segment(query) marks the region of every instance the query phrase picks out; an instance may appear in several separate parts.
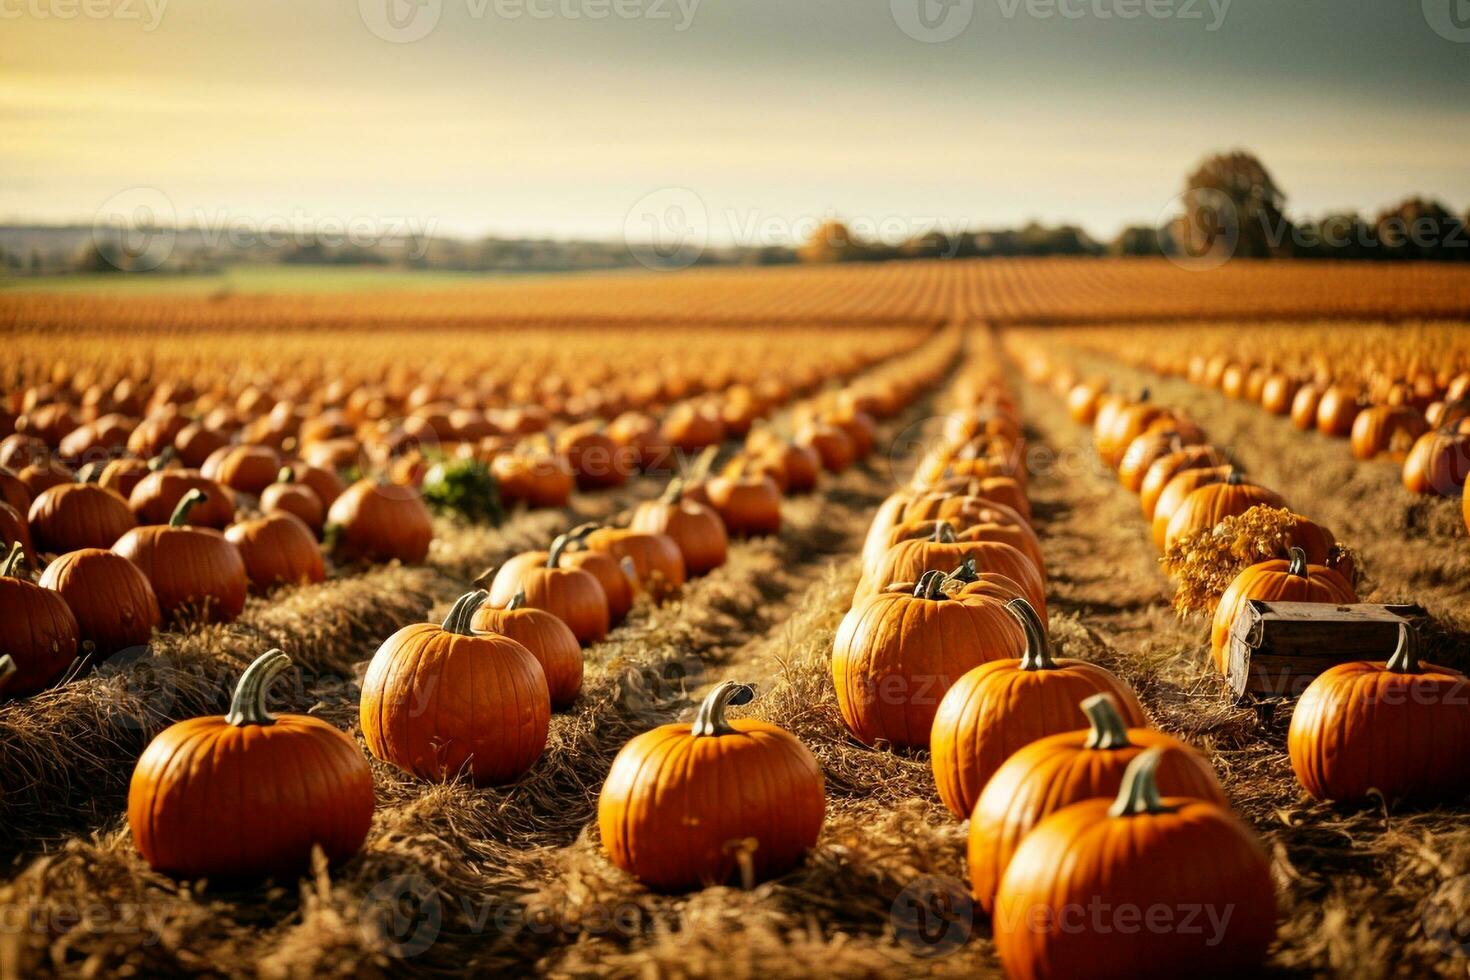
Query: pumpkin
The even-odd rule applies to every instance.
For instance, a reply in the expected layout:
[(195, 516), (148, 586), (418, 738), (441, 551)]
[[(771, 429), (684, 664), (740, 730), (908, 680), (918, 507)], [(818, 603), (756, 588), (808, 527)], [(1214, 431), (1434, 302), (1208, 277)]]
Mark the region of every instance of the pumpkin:
[[(957, 523), (954, 534), (956, 542), (996, 541), (1008, 544), (1020, 551), (1032, 562), (1044, 577), (1045, 573), (1040, 545), (1034, 531), (1023, 522), (1017, 520), (1013, 523)], [(886, 554), (888, 548), (904, 541), (932, 539), (941, 521), (909, 521), (890, 531), (888, 545), (881, 554)], [(876, 566), (870, 570), (876, 572)]]
[(411, 487), (364, 479), (353, 483), (331, 506), (327, 515), (327, 536), (335, 556), (344, 561), (388, 562), (396, 560), (408, 564), (420, 564), (427, 556), (433, 532), (430, 514), (419, 493)]
[(276, 451), (266, 446), (256, 445), (224, 446), (211, 454), (201, 468), (201, 475), (233, 490), (257, 496), (275, 480), (281, 468), (281, 460)]
[(161, 468), (150, 472), (139, 480), (128, 499), (129, 506), (136, 516), (140, 525), (167, 525), (182, 500), (196, 490), (202, 495), (200, 503), (193, 508), (190, 521), (197, 526), (222, 529), (234, 521), (235, 507), (232, 494), (217, 483), (192, 470)]
[(46, 490), (52, 487), (76, 482), (76, 475), (67, 467), (60, 462), (48, 460), (34, 462), (18, 471), (17, 477), (34, 499)]
[(1146, 519), (1152, 521), (1155, 515), (1155, 509), (1165, 489), (1175, 476), (1188, 470), (1206, 468), (1216, 468), (1224, 465), (1224, 460), (1213, 447), (1206, 445), (1195, 445), (1183, 447), (1156, 459), (1149, 465), (1136, 491), (1139, 495), (1141, 508)]
[(726, 563), (728, 548), (728, 537), (724, 523), (713, 509), (697, 502), (681, 500), (683, 482), (676, 477), (659, 500), (642, 502), (636, 509), (630, 524), (630, 530), (665, 535), (674, 541), (682, 556), (686, 572), (691, 577), (702, 575)]
[(230, 445), (229, 435), (210, 427), (200, 420), (188, 424), (177, 433), (172, 444), (180, 459), (186, 467), (197, 468), (204, 466), (212, 454)]
[(298, 714), (272, 715), (266, 708), (269, 686), (292, 662), (281, 650), (271, 650), (254, 661), (241, 675), (227, 715), (194, 718), (174, 724), (155, 737), (138, 759), (128, 790), (128, 821), (138, 850), (154, 869), (182, 878), (242, 879), (266, 875), (295, 876), (310, 872), (313, 849), (319, 847), (329, 861), (342, 861), (359, 851), (372, 821), (375, 795), (371, 769), (352, 739), (316, 716)]
[(1424, 433), (1413, 443), (1402, 469), (1402, 484), (1411, 492), (1421, 494), (1435, 494), (1454, 497), (1461, 494), (1470, 475), (1470, 432), (1462, 431), (1456, 424)]
[(1163, 552), (1169, 522), (1174, 514), (1193, 491), (1202, 487), (1224, 482), (1237, 470), (1225, 464), (1220, 466), (1194, 467), (1183, 469), (1167, 481), (1154, 506), (1151, 527), (1151, 535), (1157, 548)]
[(137, 522), (127, 503), (116, 493), (88, 483), (71, 483), (48, 488), (37, 497), (30, 508), (29, 521), (33, 539), (41, 551), (48, 553), (61, 553), (87, 548), (109, 548), (126, 532), (137, 526)]
[(1319, 405), (1323, 392), (1322, 387), (1314, 383), (1300, 385), (1293, 398), (1289, 415), (1294, 427), (1305, 432), (1316, 428)]
[(586, 534), (583, 539), (586, 549), (610, 555), (621, 564), (625, 559), (631, 562), (636, 582), (641, 586), (652, 589), (659, 597), (684, 586), (686, 575), (682, 557), (675, 542), (666, 535), (625, 529), (599, 528)]
[(0, 439), (0, 466), (13, 471), (18, 471), (36, 462), (46, 460), (50, 454), (50, 448), (43, 439), (33, 435), (15, 433)]
[(1077, 383), (1066, 394), (1066, 406), (1070, 416), (1076, 422), (1083, 425), (1091, 425), (1095, 420), (1101, 396), (1107, 391), (1107, 381), (1098, 379)]
[(1400, 625), (1399, 645), (1386, 664), (1361, 661), (1338, 664), (1318, 675), (1302, 695), (1293, 711), (1288, 734), (1288, 751), (1295, 774), (1306, 791), (1318, 800), (1362, 801), (1374, 790), (1387, 802), (1408, 798), (1428, 802), (1449, 802), (1470, 791), (1470, 773), (1460, 762), (1470, 750), (1470, 681), (1459, 671), (1418, 660), (1418, 636), (1407, 623)]
[(486, 604), (479, 607), (471, 618), (470, 627), (475, 631), (496, 633), (516, 641), (526, 648), (539, 663), (545, 675), (552, 708), (563, 708), (575, 702), (581, 690), (583, 679), (583, 657), (577, 638), (562, 620), (548, 612), (527, 606), (524, 593), (518, 593), (504, 609), (496, 609)]
[(1160, 459), (1181, 451), (1185, 446), (1201, 442), (1196, 436), (1171, 428), (1144, 432), (1133, 439), (1123, 453), (1118, 466), (1118, 476), (1121, 483), (1131, 492), (1137, 494), (1141, 492), (1144, 480), (1151, 466)]
[(262, 592), (283, 584), (318, 583), (325, 579), (325, 565), (321, 551), (310, 529), (296, 517), (288, 513), (274, 513), (261, 518), (239, 522), (226, 529), (224, 537), (238, 548), (252, 585)]
[[(1026, 598), (1025, 590), (1015, 580), (997, 572), (981, 572), (976, 569), (973, 559), (967, 559), (948, 574), (947, 588), (953, 589), (954, 594), (961, 596), (973, 595), (990, 597), (1006, 603), (1018, 598)], [(1046, 624), (1047, 614), (1043, 607), (1035, 610)]]
[(1148, 401), (1149, 393), (1144, 390), (1138, 402), (1119, 409), (1108, 418), (1107, 425), (1096, 429), (1095, 436), (1097, 451), (1107, 465), (1116, 469), (1131, 442), (1146, 431), (1152, 423), (1166, 415), (1166, 409)]
[(89, 548), (63, 554), (47, 566), (40, 579), (40, 585), (61, 595), (76, 618), (80, 639), (92, 643), (98, 656), (104, 659), (124, 650), (146, 646), (162, 620), (161, 611), (153, 589), (145, 575), (128, 559), (107, 550)]
[(671, 892), (727, 882), (737, 875), (747, 887), (790, 870), (817, 844), (825, 813), (824, 780), (816, 760), (797, 738), (775, 725), (755, 719), (726, 720), (726, 705), (748, 703), (754, 695), (750, 688), (727, 681), (716, 686), (703, 700), (692, 723), (666, 724), (631, 739), (616, 755), (598, 798), (598, 823), (603, 846), (611, 862), (651, 888)]
[(1016, 581), (1026, 590), (1027, 599), (1038, 609), (1045, 607), (1045, 584), (1040, 572), (1028, 557), (1012, 545), (996, 541), (980, 541), (964, 542), (958, 540), (951, 525), (939, 522), (933, 535), (927, 539), (901, 542), (888, 549), (872, 575), (859, 584), (858, 594), (867, 594), (892, 582), (901, 581), (918, 581), (926, 571), (950, 569), (972, 557), (977, 570), (997, 572)]
[(1110, 693), (1091, 694), (1079, 705), (1091, 727), (1047, 736), (1018, 749), (996, 770), (980, 795), (970, 819), (967, 861), (974, 899), (989, 913), (994, 910), (995, 891), (1008, 864), (1025, 835), (1047, 816), (1071, 804), (1098, 797), (1115, 797), (1127, 766), (1144, 751), (1157, 747), (1163, 754), (1157, 774), (1160, 790), (1170, 795), (1205, 800), (1226, 808), (1229, 802), (1209, 763), (1196, 751), (1171, 736), (1143, 727), (1129, 727)]
[(856, 446), (846, 431), (831, 424), (816, 422), (803, 426), (797, 433), (794, 439), (795, 445), (811, 450), (820, 459), (822, 467), (828, 472), (837, 473), (847, 469), (857, 458)]
[(758, 455), (759, 459), (768, 461), (781, 471), (782, 477), (778, 484), (783, 493), (801, 494), (813, 491), (818, 483), (822, 467), (821, 459), (812, 448), (784, 440), (776, 440), (761, 448)]
[(1047, 816), (1020, 843), (1000, 880), (992, 919), (995, 949), (1009, 977), (1039, 980), (1086, 980), (1118, 977), (1159, 978), (1195, 975), (1256, 976), (1277, 930), (1275, 892), (1268, 857), (1250, 830), (1227, 809), (1212, 801), (1160, 795), (1156, 772), (1166, 756), (1163, 748), (1150, 748), (1129, 763), (1116, 798), (1097, 798), (1075, 803)]
[(314, 489), (305, 483), (296, 481), (295, 475), (291, 467), (283, 467), (278, 475), (277, 480), (262, 491), (260, 501), (261, 510), (267, 514), (288, 514), (297, 518), (316, 535), (322, 531), (325, 519), (325, 505)]
[(1224, 481), (1200, 486), (1188, 495), (1170, 517), (1164, 533), (1164, 549), (1187, 535), (1211, 529), (1226, 517), (1240, 515), (1254, 506), (1287, 507), (1281, 497), (1273, 491), (1255, 484), (1247, 483), (1237, 471), (1232, 471)]
[(721, 475), (710, 479), (706, 487), (709, 503), (718, 514), (731, 536), (744, 537), (778, 534), (781, 524), (780, 493), (774, 482), (764, 476), (750, 476), (734, 477)]
[(10, 657), (16, 670), (4, 687), (7, 695), (27, 695), (42, 690), (62, 675), (77, 657), (79, 642), (79, 625), (68, 604), (59, 593), (35, 584), (22, 577), (27, 556), (21, 544), (12, 545), (7, 557), (0, 565), (0, 624), (4, 624), (0, 639), (0, 653)]
[(550, 702), (546, 676), (533, 654), (514, 639), (494, 633), (474, 633), (470, 624), (487, 596), (482, 590), (462, 595), (441, 625), (426, 623), (404, 626), (385, 641), (374, 654), (364, 677), (360, 702), (360, 721), (364, 739), (374, 757), (427, 779), (444, 781), (466, 771), (475, 785), (502, 785), (525, 774), (544, 752), (549, 728)]
[(1102, 667), (1080, 660), (1054, 657), (1044, 624), (1026, 599), (1014, 599), (1003, 607), (1016, 617), (1025, 632), (1026, 643), (1019, 659), (1000, 659), (978, 665), (958, 679), (939, 703), (930, 735), (931, 763), (939, 795), (951, 812), (961, 819), (969, 816), (991, 776), (1017, 750), (1045, 736), (1071, 731), (1085, 724), (1086, 718), (1077, 705), (1092, 694), (1107, 693), (1118, 701), (1129, 725), (1139, 727), (1147, 724), (1141, 708), (1127, 685)]
[(33, 498), (25, 484), (12, 472), (7, 469), (0, 468), (0, 502), (9, 505), (22, 515), (27, 514)]
[(1365, 409), (1357, 415), (1351, 430), (1350, 443), (1352, 454), (1360, 460), (1369, 460), (1384, 454), (1398, 462), (1403, 462), (1414, 444), (1430, 427), (1421, 413), (1413, 409), (1400, 406), (1379, 405)]
[(491, 469), (503, 498), (507, 503), (522, 502), (533, 508), (562, 507), (567, 505), (575, 485), (575, 476), (565, 458), (550, 451), (524, 450), (497, 456), (491, 463)]
[(722, 442), (725, 437), (725, 427), (720, 415), (709, 406), (690, 402), (684, 402), (672, 407), (664, 417), (661, 428), (661, 440), (680, 452), (697, 452)]
[(918, 581), (912, 593), (882, 592), (857, 600), (841, 622), (835, 637), (831, 662), (836, 696), (844, 722), (857, 739), (869, 745), (882, 741), (898, 746), (927, 746), (937, 707), (952, 683), (972, 668), (989, 661), (1016, 658), (1026, 646), (1023, 629), (1000, 602), (983, 596), (950, 597), (942, 590), (947, 577), (941, 572), (928, 572)]
[(0, 546), (8, 553), (11, 546), (20, 545), (27, 555), (35, 553), (31, 538), (28, 524), (24, 516), (8, 503), (0, 501)]
[(1347, 436), (1351, 431), (1360, 408), (1358, 402), (1358, 391), (1343, 385), (1332, 385), (1322, 392), (1317, 405), (1316, 428), (1325, 435), (1340, 437)]
[(130, 500), (133, 491), (137, 484), (153, 470), (146, 461), (134, 458), (119, 458), (110, 461), (104, 466), (96, 482), (99, 486), (116, 492), (126, 500)]
[(232, 622), (240, 615), (245, 605), (248, 583), (246, 568), (237, 548), (215, 529), (187, 525), (195, 507), (207, 502), (203, 493), (195, 488), (180, 501), (168, 524), (141, 526), (126, 533), (113, 547), (113, 551), (134, 563), (150, 581), (164, 616), (175, 619), (196, 615), (209, 622)]
[(1271, 373), (1266, 376), (1263, 382), (1260, 395), (1260, 403), (1264, 409), (1274, 415), (1284, 416), (1292, 413), (1292, 406), (1298, 390), (1298, 382), (1289, 376), (1279, 373)]
[(623, 447), (605, 432), (600, 421), (589, 421), (567, 427), (557, 437), (555, 445), (557, 452), (565, 457), (575, 477), (577, 488), (584, 490), (596, 490), (622, 486), (637, 466), (635, 453)]
[(570, 535), (562, 535), (553, 541), (549, 551), (522, 553), (505, 562), (495, 574), (489, 590), (489, 604), (497, 608), (504, 608), (521, 593), (526, 606), (546, 610), (561, 619), (583, 645), (599, 641), (607, 635), (610, 622), (609, 597), (597, 578), (589, 570), (564, 564), (563, 554), (571, 542)]
[(666, 465), (671, 454), (671, 448), (660, 432), (658, 422), (644, 413), (629, 411), (619, 415), (608, 424), (607, 433), (618, 444), (632, 449), (636, 455), (640, 466), (646, 471), (660, 468)]
[(1249, 600), (1336, 603), (1356, 603), (1358, 599), (1350, 582), (1335, 570), (1320, 564), (1309, 564), (1303, 548), (1291, 547), (1289, 560), (1275, 559), (1254, 564), (1241, 571), (1226, 589), (1216, 607), (1211, 628), (1211, 652), (1215, 665), (1223, 674), (1228, 672), (1228, 645), (1235, 620), (1244, 610)]
[[(295, 482), (314, 491), (324, 508), (329, 508), (345, 490), (346, 486), (334, 470), (311, 465), (302, 461), (293, 461), (284, 466), (282, 471), (290, 470)], [(289, 482), (278, 474), (277, 483)]]

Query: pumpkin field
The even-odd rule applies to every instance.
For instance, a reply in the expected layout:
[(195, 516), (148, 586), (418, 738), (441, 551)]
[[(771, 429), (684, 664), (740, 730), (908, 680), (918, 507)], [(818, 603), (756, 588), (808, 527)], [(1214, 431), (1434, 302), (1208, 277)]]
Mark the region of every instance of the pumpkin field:
[(1155, 258), (913, 260), (506, 279), (443, 288), (210, 295), (148, 291), (0, 292), (0, 850), (0, 976), (1010, 976), (1464, 976), (1470, 956), (1470, 344), (1470, 271), (1463, 263), (1233, 262), (1201, 272)]

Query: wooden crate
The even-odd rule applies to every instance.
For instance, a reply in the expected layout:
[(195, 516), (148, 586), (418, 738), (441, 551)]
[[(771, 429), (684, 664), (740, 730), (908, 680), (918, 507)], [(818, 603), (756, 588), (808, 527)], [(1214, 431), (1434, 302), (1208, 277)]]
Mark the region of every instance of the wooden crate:
[(1297, 698), (1318, 674), (1339, 663), (1360, 660), (1385, 661), (1397, 647), (1400, 625), (1426, 614), (1419, 605), (1332, 604), (1250, 600), (1233, 623), (1228, 650), (1228, 685), (1237, 698)]

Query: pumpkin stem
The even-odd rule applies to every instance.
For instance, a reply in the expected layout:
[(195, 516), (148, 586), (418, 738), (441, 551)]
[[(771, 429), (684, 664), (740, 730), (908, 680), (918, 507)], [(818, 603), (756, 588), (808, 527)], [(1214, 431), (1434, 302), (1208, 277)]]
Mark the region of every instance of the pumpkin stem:
[(942, 571), (931, 570), (924, 573), (916, 584), (913, 594), (914, 598), (922, 598), (932, 600), (941, 600), (948, 597), (942, 592), (942, 587), (948, 577)]
[(1231, 467), (1225, 481), (1226, 484), (1232, 486), (1240, 486), (1244, 481), (1243, 476), (1238, 469)]
[(156, 472), (166, 468), (172, 462), (176, 456), (176, 451), (172, 445), (164, 447), (157, 455), (148, 461), (147, 466), (151, 472)]
[(1129, 738), (1126, 724), (1118, 710), (1115, 700), (1108, 694), (1100, 693), (1091, 696), (1081, 702), (1080, 706), (1092, 725), (1084, 747), (1093, 750), (1112, 750), (1130, 747), (1132, 743)]
[(170, 518), (169, 525), (175, 527), (181, 527), (186, 525), (188, 515), (193, 507), (208, 500), (208, 495), (199, 489), (195, 488), (187, 492), (177, 505)]
[(442, 630), (460, 635), (468, 636), (473, 635), (470, 625), (475, 614), (489, 596), (483, 589), (463, 594), (455, 603), (441, 625)]
[(1173, 808), (1164, 804), (1157, 785), (1156, 774), (1164, 755), (1164, 748), (1156, 746), (1143, 752), (1132, 761), (1125, 771), (1120, 791), (1108, 811), (1110, 817), (1119, 818), (1139, 815), (1172, 812)]
[(576, 546), (581, 546), (586, 536), (599, 528), (598, 523), (590, 522), (575, 527), (554, 539), (551, 546), (546, 567), (557, 568), (562, 554), (569, 550), (580, 550)]
[(106, 464), (99, 461), (95, 461), (85, 465), (78, 473), (77, 482), (84, 484), (95, 484), (99, 481)]
[(17, 671), (17, 667), (12, 657), (9, 654), (0, 656), (0, 692), (8, 685), (11, 678)]
[(228, 713), (225, 718), (227, 724), (237, 727), (252, 725), (268, 726), (275, 723), (276, 718), (267, 711), (266, 699), (270, 686), (279, 675), (291, 665), (291, 659), (280, 649), (272, 649), (263, 654), (248, 666), (238, 681)]
[(1421, 670), (1418, 654), (1418, 635), (1408, 622), (1400, 623), (1398, 644), (1394, 652), (1386, 664), (1386, 668), (1389, 672), (1404, 674), (1419, 674)]
[(937, 521), (933, 534), (929, 540), (933, 542), (947, 544), (952, 544), (956, 542), (956, 538), (953, 525), (946, 521)]
[(1308, 577), (1306, 554), (1302, 548), (1293, 546), (1289, 550), (1290, 560), (1287, 574), (1298, 577)]
[(1021, 658), (1020, 669), (1029, 671), (1059, 669), (1054, 658), (1049, 638), (1039, 616), (1033, 606), (1025, 598), (1014, 598), (1007, 603), (1006, 608), (1021, 624), (1026, 636), (1026, 649)]
[(526, 594), (524, 588), (521, 588), (505, 607), (506, 610), (516, 610), (524, 607), (527, 600)]
[(724, 713), (727, 706), (748, 704), (754, 697), (754, 688), (732, 681), (725, 681), (716, 686), (705, 698), (698, 709), (692, 727), (691, 734), (696, 737), (717, 736), (731, 734), (737, 732), (726, 719)]
[(25, 557), (23, 545), (18, 541), (13, 544), (9, 553), (2, 563), (0, 561), (0, 578), (7, 577), (20, 577), (25, 563)]
[(680, 477), (676, 476), (670, 480), (660, 499), (662, 503), (670, 505), (678, 503), (682, 495), (684, 484), (684, 480)]
[(296, 482), (294, 471), (292, 467), (288, 466), (283, 466), (277, 476), (276, 482), (282, 484), (290, 484)]
[(718, 445), (711, 445), (702, 450), (691, 467), (689, 475), (693, 481), (698, 481), (707, 477), (712, 467), (715, 458), (719, 450)]
[(1151, 395), (1151, 390), (1146, 386), (1141, 389), (1138, 399), (1138, 403), (1145, 403), (1150, 401)]
[(972, 583), (979, 580), (980, 576), (977, 570), (974, 557), (966, 557), (968, 558), (947, 575), (951, 579), (966, 584)]

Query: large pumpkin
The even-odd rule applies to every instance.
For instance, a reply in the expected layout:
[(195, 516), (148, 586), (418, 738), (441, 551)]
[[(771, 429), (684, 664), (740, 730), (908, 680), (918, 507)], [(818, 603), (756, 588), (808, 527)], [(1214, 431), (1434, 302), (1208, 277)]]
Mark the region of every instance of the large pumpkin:
[(678, 891), (737, 879), (748, 886), (792, 869), (817, 842), (825, 812), (824, 783), (817, 761), (800, 741), (776, 725), (753, 719), (726, 720), (726, 705), (747, 703), (753, 695), (750, 688), (727, 681), (715, 687), (704, 699), (693, 722), (664, 725), (631, 739), (615, 757), (599, 796), (598, 821), (603, 846), (611, 861), (650, 887), (664, 891)]
[(487, 596), (482, 590), (461, 596), (441, 626), (426, 622), (405, 627), (383, 642), (373, 657), (364, 678), (360, 702), (360, 721), (366, 744), (375, 757), (427, 779), (443, 781), (467, 772), (475, 785), (498, 785), (514, 781), (530, 769), (544, 751), (549, 727), (550, 701), (546, 676), (537, 660), (521, 643), (496, 633), (474, 633), (470, 623)]
[(42, 492), (32, 504), (28, 517), (33, 540), (43, 553), (61, 553), (87, 548), (109, 548), (124, 534), (138, 524), (128, 505), (119, 495), (94, 484), (84, 483), (70, 483), (52, 487)]
[(231, 525), (225, 532), (225, 538), (238, 548), (252, 584), (257, 590), (266, 591), (283, 584), (318, 583), (325, 579), (325, 563), (315, 538), (307, 525), (290, 513), (280, 512)]
[(146, 645), (163, 617), (151, 584), (139, 568), (123, 556), (102, 549), (84, 549), (65, 554), (50, 563), (41, 576), (40, 585), (59, 593), (75, 615), (81, 640), (92, 642), (98, 656), (104, 659), (120, 651)]
[(242, 673), (227, 715), (195, 718), (172, 725), (157, 736), (138, 759), (128, 791), (128, 819), (137, 848), (153, 868), (180, 877), (238, 879), (271, 875), (294, 876), (310, 872), (313, 848), (320, 847), (329, 861), (343, 860), (358, 852), (371, 824), (375, 796), (371, 770), (354, 741), (321, 719), (303, 714), (271, 715), (267, 709), (268, 687), (291, 663), (281, 650), (268, 651)]
[(426, 558), (433, 535), (431, 516), (419, 493), (411, 487), (364, 479), (351, 485), (330, 507), (327, 517), (328, 538), (334, 555), (344, 561), (386, 562), (395, 560), (408, 564), (419, 564)]
[(1273, 491), (1261, 486), (1246, 482), (1238, 473), (1232, 472), (1224, 482), (1209, 484), (1198, 488), (1189, 494), (1171, 516), (1164, 534), (1164, 549), (1188, 535), (1211, 529), (1226, 517), (1237, 516), (1256, 506), (1285, 507), (1286, 503)]
[(1306, 791), (1319, 800), (1361, 801), (1375, 791), (1390, 803), (1405, 797), (1427, 802), (1449, 802), (1470, 791), (1470, 770), (1461, 763), (1470, 751), (1470, 680), (1457, 670), (1419, 661), (1416, 632), (1407, 624), (1402, 624), (1398, 648), (1386, 663), (1352, 662), (1336, 665), (1316, 677), (1294, 707), (1288, 735), (1288, 750), (1294, 772)]
[(1022, 598), (1005, 605), (1023, 626), (1027, 644), (1019, 659), (1003, 659), (981, 664), (960, 677), (945, 694), (934, 717), (930, 739), (931, 761), (940, 797), (958, 818), (968, 817), (992, 775), (1013, 752), (1045, 736), (1075, 730), (1087, 722), (1078, 705), (1093, 694), (1109, 694), (1118, 701), (1129, 725), (1141, 728), (1147, 721), (1129, 686), (1102, 667), (1078, 659), (1055, 659), (1044, 627), (1034, 609)]
[(850, 731), (866, 745), (882, 741), (899, 746), (927, 746), (937, 707), (952, 684), (973, 667), (995, 660), (1014, 659), (1025, 649), (1025, 633), (1000, 602), (983, 596), (951, 597), (944, 592), (944, 573), (926, 573), (911, 593), (883, 592), (857, 600), (842, 620), (835, 637), (832, 658), (833, 679), (839, 709)]
[(995, 900), (993, 931), (996, 951), (1009, 977), (1031, 980), (1087, 980), (1107, 978), (1174, 978), (1205, 973), (1220, 976), (1256, 976), (1276, 930), (1275, 890), (1269, 860), (1251, 831), (1226, 809), (1214, 802), (1184, 797), (1161, 797), (1156, 775), (1166, 751), (1153, 747), (1131, 761), (1116, 799), (1098, 798), (1073, 804), (1046, 817), (1021, 842), (1002, 877)]
[(1235, 620), (1244, 610), (1249, 600), (1331, 603), (1356, 603), (1358, 599), (1350, 582), (1335, 570), (1324, 565), (1308, 563), (1306, 553), (1302, 548), (1292, 547), (1289, 560), (1274, 559), (1249, 566), (1240, 572), (1226, 589), (1216, 607), (1211, 627), (1211, 655), (1218, 670), (1228, 674), (1228, 645)]
[(494, 633), (508, 637), (524, 646), (539, 663), (546, 677), (551, 706), (557, 709), (574, 703), (583, 687), (583, 657), (577, 638), (563, 621), (549, 612), (527, 606), (524, 593), (520, 593), (502, 610), (483, 604), (476, 610), (470, 622), (471, 630)]
[(1193, 749), (1173, 737), (1145, 727), (1129, 727), (1111, 694), (1101, 693), (1090, 696), (1079, 705), (1089, 722), (1089, 728), (1046, 736), (1019, 749), (1004, 762), (987, 783), (972, 812), (968, 837), (968, 866), (973, 895), (987, 912), (993, 911), (995, 891), (1009, 861), (1025, 835), (1047, 816), (1078, 801), (1116, 795), (1128, 764), (1147, 749), (1158, 747), (1164, 752), (1157, 775), (1161, 790), (1171, 795), (1203, 799), (1226, 807), (1229, 802), (1209, 763)]
[(724, 523), (714, 509), (696, 502), (682, 500), (682, 480), (674, 479), (659, 500), (641, 503), (637, 508), (630, 523), (630, 530), (665, 535), (674, 541), (682, 556), (687, 574), (692, 577), (704, 574), (724, 564), (728, 554), (728, 537)]
[(210, 622), (233, 622), (243, 610), (248, 592), (248, 576), (239, 550), (217, 530), (187, 525), (195, 505), (206, 503), (205, 494), (192, 489), (180, 502), (168, 524), (138, 527), (124, 535), (113, 547), (113, 551), (133, 562), (150, 581), (164, 616), (175, 619), (196, 616)]
[(14, 544), (0, 568), (0, 655), (10, 656), (16, 669), (3, 688), (6, 695), (28, 695), (41, 690), (57, 679), (76, 659), (79, 643), (79, 626), (71, 610), (59, 593), (32, 583), (22, 577), (27, 557), (21, 544)]

